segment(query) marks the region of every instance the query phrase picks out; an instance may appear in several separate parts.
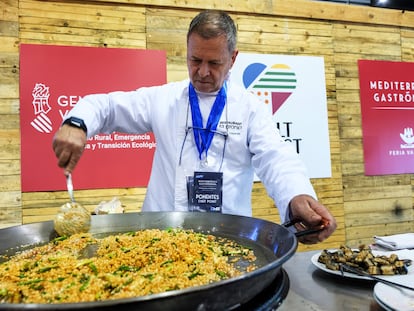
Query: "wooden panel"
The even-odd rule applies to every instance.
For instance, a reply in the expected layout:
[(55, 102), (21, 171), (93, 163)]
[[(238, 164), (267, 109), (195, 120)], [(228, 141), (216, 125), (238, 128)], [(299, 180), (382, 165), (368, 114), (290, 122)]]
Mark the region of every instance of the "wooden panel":
[[(357, 202), (350, 202), (345, 204), (346, 216), (346, 228), (357, 227), (366, 227), (372, 225), (383, 224), (385, 225), (391, 223), (407, 222), (407, 220), (412, 219), (413, 215), (411, 204), (411, 198), (407, 197), (398, 200), (394, 198), (388, 199), (382, 199), (381, 204), (375, 200), (360, 200)], [(377, 232), (376, 235), (384, 235), (383, 232)], [(364, 216), (369, 214), (369, 217)]]
[(21, 16), (20, 21), (20, 39), (26, 43), (46, 43), (91, 46), (126, 47), (145, 48), (145, 17), (143, 8), (117, 6), (111, 5), (106, 6), (98, 5), (82, 4), (82, 9), (79, 9), (79, 4), (75, 3), (42, 2), (40, 7), (38, 1), (27, 1), (21, 0), (19, 12)]
[(401, 39), (402, 59), (404, 61), (408, 61), (413, 62), (414, 60), (414, 30), (412, 29), (402, 29), (401, 34)]
[(194, 9), (218, 9), (232, 12), (255, 13), (270, 15), (292, 17), (300, 17), (306, 19), (321, 19), (342, 21), (349, 22), (349, 21), (383, 25), (401, 25), (414, 27), (414, 12), (406, 11), (385, 9), (366, 6), (349, 5), (320, 1), (298, 0), (247, 1), (217, 0), (211, 0), (207, 2), (203, 0), (195, 0), (190, 2), (187, 0), (155, 0), (151, 1), (141, 0), (96, 0), (96, 2), (109, 3), (107, 2), (145, 5), (172, 6), (183, 9), (193, 8)]
[(21, 224), (22, 220), (21, 205), (20, 178), (20, 147), (19, 124), (19, 89), (18, 85), (19, 77), (19, 67), (18, 48), (19, 44), (18, 1), (10, 0), (4, 0), (0, 2), (0, 125), (1, 123), (0, 135), (0, 227), (4, 227)]
[(338, 103), (340, 136), (341, 141), (344, 209), (346, 234), (346, 241), (348, 245), (354, 246), (373, 243), (373, 235), (385, 235), (413, 231), (412, 190), (411, 181), (412, 175), (364, 176), (364, 166), (360, 103), (359, 98), (359, 88), (357, 59), (371, 59), (400, 61), (402, 56), (402, 33), (401, 28), (354, 24), (344, 24), (336, 23), (334, 29), (335, 53), (337, 78), (336, 89)]
[(356, 247), (362, 244), (368, 245), (373, 243), (373, 237), (381, 233), (384, 235), (389, 235), (399, 233), (409, 232), (413, 232), (413, 226), (411, 221), (405, 221), (407, 222), (402, 222), (386, 224), (374, 224), (369, 226), (359, 227), (353, 227), (347, 228), (346, 239), (348, 246)]
[[(114, 198), (118, 198), (125, 212), (140, 212), (146, 191), (145, 188), (126, 188), (124, 189), (109, 189), (87, 190), (81, 190), (75, 191), (75, 199), (92, 213), (101, 202), (109, 202)], [(54, 192), (46, 192), (24, 193), (22, 194), (23, 206), (22, 213), (23, 219), (23, 223), (27, 223), (39, 221), (52, 220), (59, 210), (60, 206), (69, 201), (68, 193), (65, 191), (58, 191)]]
[(189, 23), (196, 12), (187, 11), (177, 12), (177, 10), (155, 9), (148, 10), (146, 15), (147, 27), (147, 49), (165, 50), (167, 54), (167, 63), (169, 64), (167, 69), (168, 81), (175, 81), (184, 79), (188, 77), (186, 61), (186, 35)]
[(0, 3), (0, 21), (4, 21), (17, 22), (18, 20), (18, 1), (14, 0), (2, 0)]

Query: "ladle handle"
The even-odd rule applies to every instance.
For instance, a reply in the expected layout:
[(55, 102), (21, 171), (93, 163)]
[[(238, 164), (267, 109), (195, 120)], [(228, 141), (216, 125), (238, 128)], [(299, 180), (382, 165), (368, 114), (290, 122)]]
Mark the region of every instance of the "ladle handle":
[(68, 174), (66, 177), (67, 190), (70, 198), (72, 202), (75, 202), (73, 191), (73, 186), (71, 174)]

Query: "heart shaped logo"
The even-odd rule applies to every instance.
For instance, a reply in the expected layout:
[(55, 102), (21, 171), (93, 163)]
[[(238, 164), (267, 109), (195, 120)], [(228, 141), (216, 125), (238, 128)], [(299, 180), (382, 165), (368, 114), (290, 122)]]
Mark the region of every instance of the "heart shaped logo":
[(292, 71), (290, 67), (284, 64), (275, 64), (269, 67), (261, 63), (253, 63), (246, 67), (243, 73), (243, 82), (246, 89), (249, 89), (261, 99), (266, 104), (272, 104), (272, 114), (275, 114), (278, 110), (287, 100), (296, 88), (297, 81), (295, 72)]

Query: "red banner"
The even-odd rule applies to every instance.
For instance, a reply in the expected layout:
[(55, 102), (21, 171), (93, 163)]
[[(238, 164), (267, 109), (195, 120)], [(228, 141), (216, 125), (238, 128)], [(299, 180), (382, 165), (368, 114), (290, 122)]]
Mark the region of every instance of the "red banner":
[[(52, 142), (53, 136), (68, 112), (82, 96), (94, 93), (104, 93), (112, 91), (125, 91), (134, 90), (142, 86), (160, 85), (166, 82), (166, 56), (164, 51), (110, 48), (59, 46), (21, 44), (20, 49), (20, 111), (21, 133), (21, 178), (22, 192), (64, 190), (66, 186), (63, 170), (57, 166), (57, 160), (52, 150)], [(97, 135), (88, 140), (84, 154), (73, 173), (74, 187), (78, 189), (119, 188), (146, 186), (149, 178), (155, 146), (154, 136), (150, 133), (139, 135), (127, 135), (120, 133), (114, 133), (107, 135)]]
[(414, 173), (414, 137), (413, 133), (414, 125), (414, 63), (385, 61), (359, 60), (360, 92), (365, 170), (365, 175), (376, 175), (393, 174)]

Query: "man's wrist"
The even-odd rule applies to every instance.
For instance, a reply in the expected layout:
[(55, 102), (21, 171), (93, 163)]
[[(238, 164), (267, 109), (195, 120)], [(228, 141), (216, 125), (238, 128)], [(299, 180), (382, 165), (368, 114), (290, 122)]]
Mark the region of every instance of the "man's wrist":
[(63, 122), (62, 125), (67, 125), (81, 129), (86, 133), (87, 133), (87, 129), (86, 125), (82, 119), (75, 117), (70, 117)]

